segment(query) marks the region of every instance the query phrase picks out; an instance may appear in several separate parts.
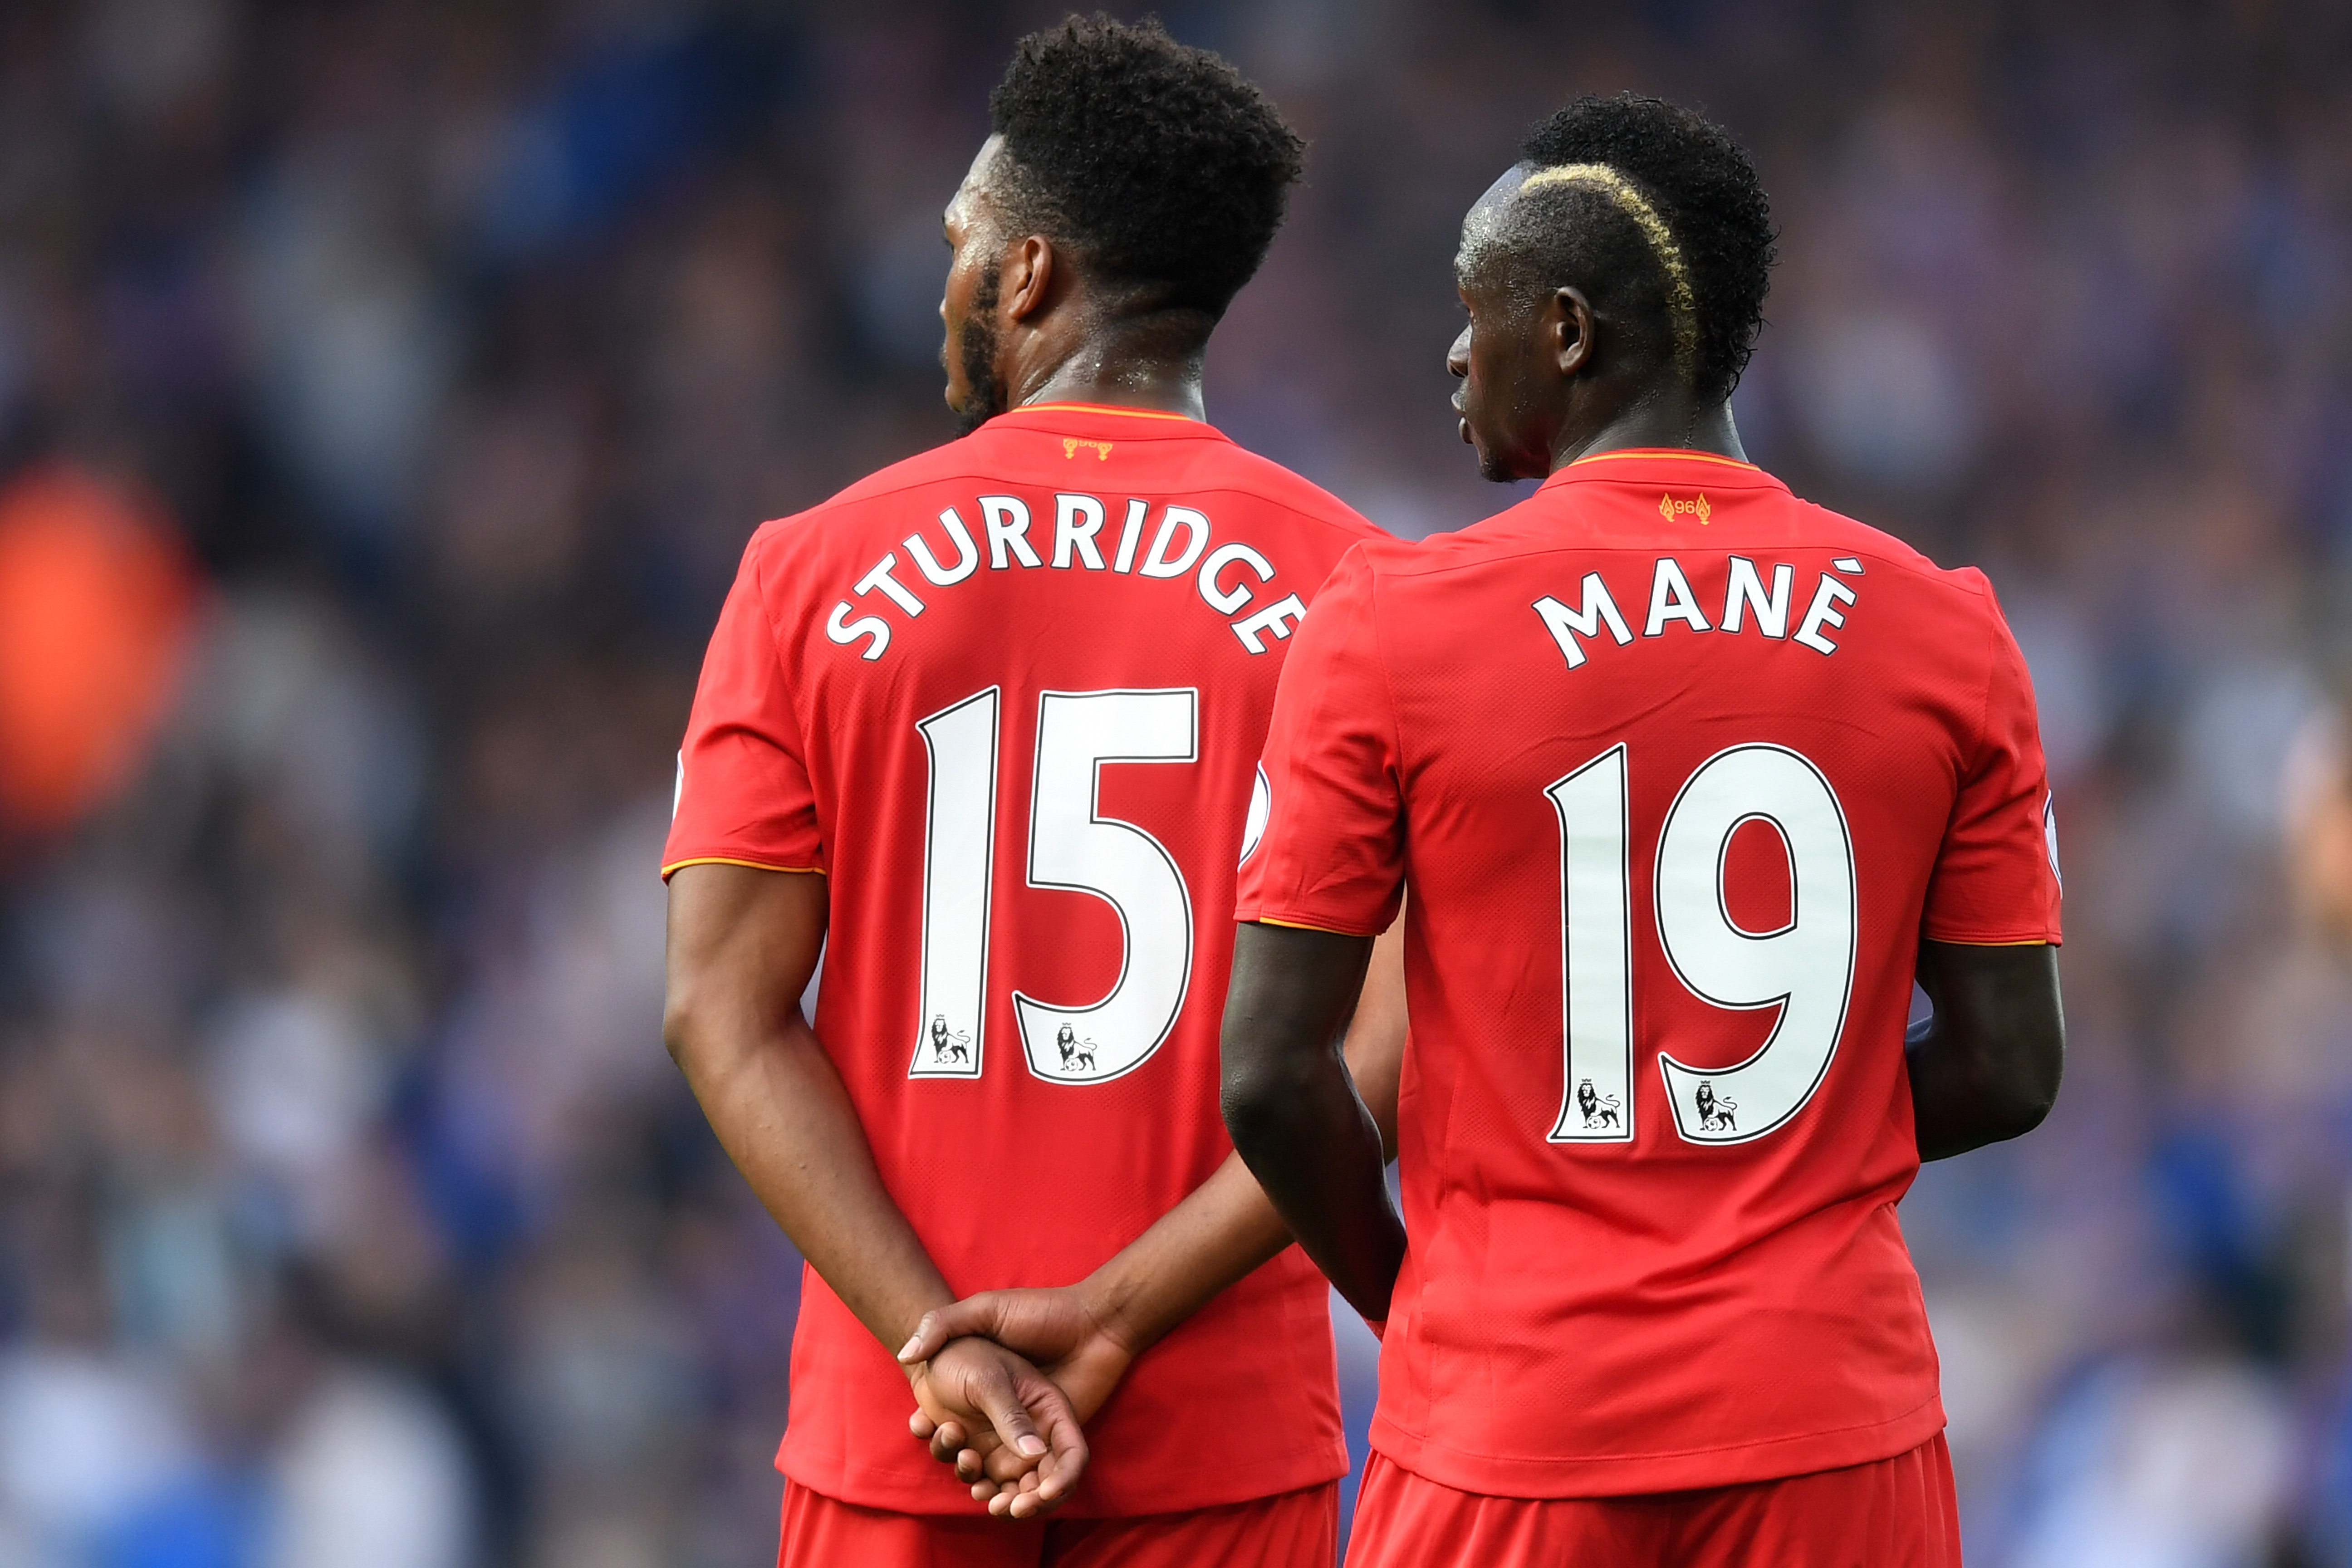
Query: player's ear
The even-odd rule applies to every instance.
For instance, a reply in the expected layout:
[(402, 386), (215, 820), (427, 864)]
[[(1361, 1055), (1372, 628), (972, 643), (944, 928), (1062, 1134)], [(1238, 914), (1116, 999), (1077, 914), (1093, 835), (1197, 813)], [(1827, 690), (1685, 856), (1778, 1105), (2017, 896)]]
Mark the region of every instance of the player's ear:
[(1545, 304), (1541, 330), (1546, 348), (1554, 362), (1557, 372), (1564, 379), (1573, 377), (1590, 363), (1592, 353), (1594, 318), (1590, 302), (1580, 290), (1570, 285), (1556, 289)]
[(1043, 236), (1032, 234), (1017, 241), (1004, 259), (1001, 276), (1000, 305), (1006, 319), (1018, 323), (1044, 309), (1053, 284), (1057, 258), (1051, 241)]

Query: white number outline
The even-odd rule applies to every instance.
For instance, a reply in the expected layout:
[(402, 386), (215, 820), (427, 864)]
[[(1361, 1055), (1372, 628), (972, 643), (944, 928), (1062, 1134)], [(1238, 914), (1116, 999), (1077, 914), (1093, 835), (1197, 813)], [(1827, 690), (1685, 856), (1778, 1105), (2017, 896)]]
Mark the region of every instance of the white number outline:
[[(1660, 1050), (1656, 1060), (1677, 1133), (1685, 1142), (1703, 1147), (1743, 1143), (1769, 1135), (1801, 1113), (1819, 1089), (1842, 1047), (1843, 1029), (1851, 1012), (1858, 956), (1860, 900), (1851, 824), (1834, 787), (1812, 760), (1790, 748), (1769, 742), (1748, 742), (1724, 748), (1707, 759), (1685, 779), (1662, 823), (1653, 868), (1653, 920), (1657, 924), (1660, 947), (1676, 978), (1692, 996), (1726, 1011), (1756, 1011), (1768, 1006), (1780, 1008), (1769, 1035), (1753, 1052), (1738, 1063), (1716, 1069), (1696, 1069)], [(1799, 763), (1816, 780), (1831, 805), (1843, 844), (1849, 920), (1843, 979), (1839, 989), (1838, 1015), (1822, 1058), (1810, 1083), (1786, 1111), (1767, 1125), (1728, 1134), (1692, 1131), (1684, 1122), (1674, 1076), (1677, 1071), (1700, 1079), (1724, 1078), (1749, 1068), (1775, 1047), (1786, 1023), (1791, 993), (1756, 1003), (1732, 1005), (1708, 994), (1686, 975), (1667, 938), (1664, 915), (1663, 879), (1667, 845), (1675, 817), (1693, 788), (1720, 762), (1739, 752), (1777, 752)], [(1760, 810), (1737, 817), (1716, 848), (1715, 897), (1727, 927), (1752, 940), (1763, 940), (1795, 929), (1801, 888), (1797, 875), (1795, 841), (1782, 821)], [(1749, 933), (1732, 921), (1725, 900), (1723, 874), (1731, 839), (1739, 825), (1759, 818), (1771, 822), (1781, 839), (1790, 865), (1790, 920), (1775, 932)]]
[[(1631, 838), (1627, 745), (1622, 742), (1548, 785), (1543, 792), (1554, 808), (1560, 833), (1560, 915), (1562, 995), (1562, 1082), (1559, 1110), (1548, 1143), (1630, 1143), (1634, 1138), (1633, 1087), (1635, 1046), (1633, 1012)], [(1576, 960), (1580, 946), (1570, 908), (1578, 887), (1576, 845), (1582, 837), (1574, 831), (1567, 793), (1589, 773), (1606, 766), (1616, 817), (1614, 880), (1600, 889), (1614, 905), (1616, 947), (1613, 966), (1617, 989), (1613, 997), (1601, 998), (1601, 1010), (1614, 1012), (1614, 1024), (1601, 1023), (1590, 1047), (1617, 1059), (1606, 1066), (1584, 1060), (1578, 1048), (1579, 1035), (1596, 1033), (1580, 979), (1591, 979), (1591, 966), (1580, 977)], [(1617, 1121), (1616, 1131), (1570, 1128), (1570, 1114), (1583, 1115), (1576, 1095), (1582, 1079), (1594, 1078), (1599, 1113)], [(1606, 1047), (1608, 1038), (1620, 1042), (1618, 1050)]]
[[(1155, 1056), (1180, 1019), (1189, 993), (1198, 928), (1190, 888), (1176, 860), (1156, 836), (1137, 823), (1103, 815), (1100, 805), (1101, 770), (1106, 763), (1196, 763), (1200, 755), (1200, 694), (1198, 687), (1181, 688), (1106, 688), (1080, 691), (1040, 690), (1034, 754), (1025, 878), (1029, 888), (1089, 895), (1110, 906), (1121, 924), (1121, 962), (1118, 977), (1101, 998), (1086, 1006), (1066, 1006), (1043, 1001), (1015, 988), (1012, 994), (1016, 1022), (1023, 1037), (1024, 1058), (1033, 1077), (1045, 1083), (1080, 1087), (1113, 1081), (1139, 1068)], [(1187, 751), (1181, 755), (1094, 755), (1087, 824), (1113, 827), (1135, 834), (1160, 857), (1176, 888), (1184, 927), (1183, 954), (1174, 1000), (1154, 1039), (1129, 1064), (1114, 1071), (1082, 1077), (1058, 1075), (1038, 1068), (1039, 1053), (1029, 1042), (1029, 1010), (1076, 1020), (1101, 1012), (1124, 990), (1135, 961), (1136, 947), (1129, 913), (1107, 889), (1040, 879), (1035, 871), (1046, 703), (1050, 699), (1183, 695), (1189, 707)]]
[[(929, 771), (926, 801), (923, 891), (919, 910), (919, 966), (915, 1053), (908, 1070), (909, 1078), (979, 1079), (983, 1069), (987, 1008), (987, 983), (992, 938), (997, 798), (1001, 756), (1002, 687), (992, 684), (917, 721), (915, 727), (924, 742)], [(940, 820), (941, 769), (939, 746), (931, 727), (977, 703), (985, 704), (987, 714), (986, 796), (982, 835), (979, 955), (974, 990), (969, 1066), (957, 1067), (925, 1059), (931, 1017), (945, 1011), (933, 994), (934, 910), (939, 858), (937, 837)]]

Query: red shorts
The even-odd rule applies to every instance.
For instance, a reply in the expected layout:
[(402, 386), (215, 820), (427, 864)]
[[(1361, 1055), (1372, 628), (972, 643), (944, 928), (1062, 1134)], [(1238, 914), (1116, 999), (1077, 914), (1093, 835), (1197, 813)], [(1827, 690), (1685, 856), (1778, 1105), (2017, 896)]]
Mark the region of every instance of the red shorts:
[(779, 1568), (1190, 1568), (1207, 1563), (1232, 1568), (1332, 1568), (1338, 1554), (1339, 1492), (1337, 1481), (1259, 1500), (1180, 1513), (1124, 1518), (1004, 1521), (989, 1517), (975, 1504), (970, 1515), (909, 1515), (845, 1504), (785, 1480)]
[(1961, 1558), (1949, 1450), (1941, 1433), (1916, 1449), (1873, 1463), (1762, 1482), (1653, 1496), (1594, 1499), (1525, 1500), (1465, 1493), (1427, 1480), (1373, 1454), (1363, 1481), (1346, 1568), (1438, 1568), (1450, 1563), (1492, 1568), (1570, 1563), (1581, 1568), (1959, 1568)]

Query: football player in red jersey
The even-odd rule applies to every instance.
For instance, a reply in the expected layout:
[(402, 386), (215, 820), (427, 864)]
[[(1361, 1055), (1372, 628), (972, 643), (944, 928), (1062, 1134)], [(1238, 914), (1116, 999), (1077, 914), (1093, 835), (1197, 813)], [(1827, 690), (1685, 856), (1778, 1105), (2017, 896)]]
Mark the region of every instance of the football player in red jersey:
[[(1528, 500), (1485, 522), (1410, 550), (1373, 542), (1349, 553), (1295, 642), (1268, 739), (1269, 824), (1244, 869), (1224, 1045), (1224, 1110), (1237, 1146), (1305, 1247), (1356, 1306), (1385, 1325), (1380, 1394), (1350, 1564), (1957, 1564), (1958, 1548), (1934, 1348), (1895, 1209), (1921, 1162), (2025, 1132), (2045, 1115), (2060, 1079), (2059, 884), (2032, 690), (2018, 649), (1979, 572), (1942, 570), (1887, 534), (1804, 502), (1743, 457), (1727, 401), (1759, 325), (1774, 236), (1753, 166), (1725, 132), (1660, 100), (1582, 100), (1544, 123), (1466, 218), (1456, 270), (1469, 323), (1450, 353), (1465, 433), (1489, 478), (1544, 479)], [(1409, 887), (1404, 972), (1412, 1028), (1396, 1112), (1402, 1222), (1383, 1186), (1381, 1145), (1332, 1046), (1368, 950)], [(1934, 1001), (1934, 1020), (1906, 1050), (1914, 974)]]
[[(1217, 1029), (1231, 949), (1233, 896), (1279, 668), (1309, 602), (1342, 552), (1377, 531), (1333, 498), (1203, 424), (1201, 364), (1210, 331), (1272, 241), (1302, 149), (1269, 103), (1222, 61), (1146, 27), (1095, 19), (1025, 39), (991, 103), (993, 130), (947, 212), (949, 398), (971, 433), (756, 532), (711, 642), (689, 722), (664, 869), (670, 884), (668, 1040), (726, 1149), (809, 1262), (793, 1352), (781, 1559), (785, 1563), (1330, 1563), (1344, 1470), (1327, 1289), (1232, 1152), (1216, 1108)], [(969, 1336), (893, 1359), (929, 1312), (966, 1291), (1048, 1286), (1076, 1319), (988, 1323), (1048, 1365)], [(1367, 1008), (1361, 1071), (1392, 1081), (1402, 1016)], [(918, 1400), (923, 1436), (964, 1469), (969, 1493), (908, 1434)], [(798, 1006), (824, 943), (826, 963), (813, 1028)]]

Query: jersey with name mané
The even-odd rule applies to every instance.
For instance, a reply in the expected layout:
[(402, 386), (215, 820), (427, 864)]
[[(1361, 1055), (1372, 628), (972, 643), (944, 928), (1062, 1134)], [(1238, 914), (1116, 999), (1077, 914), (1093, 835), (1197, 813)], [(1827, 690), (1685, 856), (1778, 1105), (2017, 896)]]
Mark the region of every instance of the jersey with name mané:
[(1408, 887), (1405, 950), (1411, 1035), (1399, 1113), (1408, 1248), (1386, 1333), (1372, 1446), (1406, 1469), (1465, 1491), (1523, 1497), (1623, 1496), (1728, 1485), (1872, 1461), (1916, 1447), (1942, 1426), (1934, 1349), (1895, 1208), (1918, 1167), (1903, 1040), (1919, 941), (2054, 943), (2060, 935), (2055, 838), (2028, 675), (1982, 574), (1942, 570), (1889, 536), (1802, 501), (1753, 466), (1698, 454), (1633, 451), (1577, 461), (1499, 517), (1414, 549), (1377, 542), (1349, 552), (1296, 638), (1268, 742), (1269, 824), (1243, 872), (1240, 916), (1365, 934), (1381, 930)]

